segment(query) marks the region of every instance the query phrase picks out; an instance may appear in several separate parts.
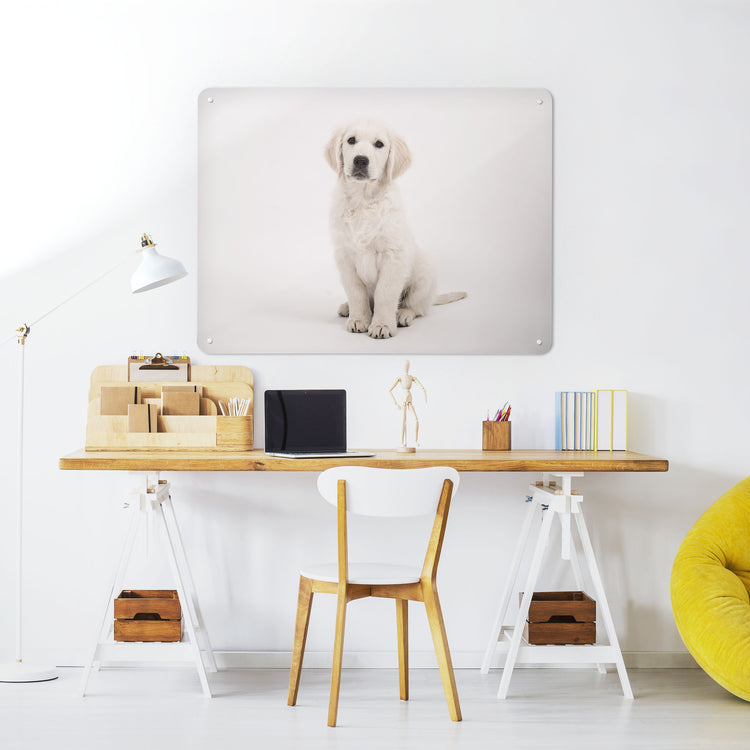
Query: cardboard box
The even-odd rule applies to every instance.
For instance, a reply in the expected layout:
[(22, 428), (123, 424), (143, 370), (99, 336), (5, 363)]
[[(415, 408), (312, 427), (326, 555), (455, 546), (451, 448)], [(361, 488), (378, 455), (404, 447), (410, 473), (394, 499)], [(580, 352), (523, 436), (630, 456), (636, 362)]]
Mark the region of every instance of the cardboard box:
[(139, 404), (141, 396), (138, 386), (132, 385), (126, 385), (108, 386), (102, 385), (100, 394), (101, 396), (101, 415), (128, 415), (128, 404)]
[(201, 397), (199, 393), (193, 391), (189, 392), (169, 391), (165, 391), (162, 395), (162, 415), (182, 415), (195, 416), (200, 415), (200, 403)]
[(147, 404), (128, 404), (128, 432), (133, 433), (153, 433), (157, 432), (157, 420), (158, 410), (156, 405), (149, 403)]

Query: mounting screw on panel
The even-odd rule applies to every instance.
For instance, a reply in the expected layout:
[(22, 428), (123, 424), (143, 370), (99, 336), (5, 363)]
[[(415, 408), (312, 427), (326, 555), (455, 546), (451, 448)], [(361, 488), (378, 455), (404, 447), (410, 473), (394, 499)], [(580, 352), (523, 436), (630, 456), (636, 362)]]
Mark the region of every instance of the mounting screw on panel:
[(213, 343), (213, 339), (212, 337), (208, 337), (206, 340), (207, 345), (208, 344), (212, 344)]
[(537, 339), (536, 342), (537, 345), (539, 346), (543, 345), (543, 340), (541, 339)]
[(208, 97), (207, 101), (210, 103), (214, 103), (214, 98), (212, 97)]

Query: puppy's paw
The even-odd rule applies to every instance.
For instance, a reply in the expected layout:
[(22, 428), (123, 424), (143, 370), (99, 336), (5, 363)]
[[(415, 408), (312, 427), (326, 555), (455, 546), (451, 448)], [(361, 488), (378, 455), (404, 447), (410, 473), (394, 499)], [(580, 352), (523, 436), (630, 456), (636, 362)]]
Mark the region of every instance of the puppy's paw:
[(347, 324), (347, 330), (351, 332), (359, 333), (368, 331), (370, 324), (370, 320), (366, 319), (349, 317)]
[(373, 321), (367, 330), (370, 337), (378, 339), (383, 339), (393, 337), (395, 334), (395, 326), (385, 324), (385, 323)]
[(397, 325), (400, 327), (407, 327), (411, 325), (411, 324), (417, 316), (413, 310), (409, 308), (402, 308), (397, 311)]
[(338, 311), (338, 316), (343, 317), (349, 317), (349, 305), (347, 301), (339, 306)]

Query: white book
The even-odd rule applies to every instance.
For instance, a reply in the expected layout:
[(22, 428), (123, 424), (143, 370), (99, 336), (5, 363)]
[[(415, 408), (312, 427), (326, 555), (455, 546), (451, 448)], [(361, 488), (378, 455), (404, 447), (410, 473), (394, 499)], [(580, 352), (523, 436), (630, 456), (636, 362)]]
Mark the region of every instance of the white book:
[(621, 389), (612, 390), (612, 450), (627, 450), (627, 390)]
[(566, 392), (566, 422), (565, 426), (566, 434), (566, 450), (575, 450), (575, 392)]
[(613, 394), (612, 390), (601, 389), (596, 391), (597, 410), (597, 427), (596, 431), (597, 435), (596, 450), (612, 450), (612, 416)]
[(584, 442), (583, 447), (586, 450), (590, 450), (590, 417), (591, 407), (590, 392), (585, 392), (584, 396), (585, 410)]

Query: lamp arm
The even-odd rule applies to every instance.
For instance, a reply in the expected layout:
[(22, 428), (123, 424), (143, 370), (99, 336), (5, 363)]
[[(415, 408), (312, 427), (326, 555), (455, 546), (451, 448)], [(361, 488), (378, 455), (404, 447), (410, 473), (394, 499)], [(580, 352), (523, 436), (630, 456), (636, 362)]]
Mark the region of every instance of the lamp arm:
[[(130, 260), (130, 256), (128, 256), (116, 264), (79, 289), (71, 295), (60, 302), (31, 323), (22, 325), (12, 336), (2, 342), (0, 345), (4, 345), (17, 338), (21, 344), (22, 342), (21, 337), (26, 338), (30, 332), (31, 328), (77, 297), (85, 291), (119, 268)], [(21, 334), (21, 328), (26, 328), (25, 333)]]
[(93, 280), (65, 299), (31, 323), (29, 327), (34, 326), (59, 309), (107, 276), (131, 260), (131, 256), (127, 256), (115, 265), (98, 276)]

